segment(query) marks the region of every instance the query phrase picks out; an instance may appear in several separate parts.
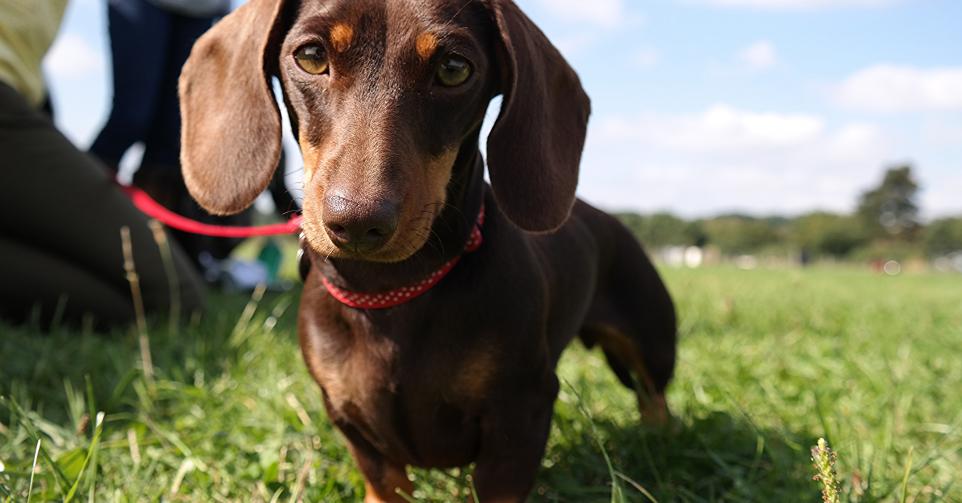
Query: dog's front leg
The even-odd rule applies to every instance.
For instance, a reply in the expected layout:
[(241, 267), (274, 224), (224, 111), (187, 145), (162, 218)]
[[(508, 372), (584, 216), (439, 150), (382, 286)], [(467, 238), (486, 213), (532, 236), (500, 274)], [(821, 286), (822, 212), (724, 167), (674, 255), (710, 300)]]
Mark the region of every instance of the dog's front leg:
[(350, 425), (337, 424), (348, 441), (348, 447), (357, 465), (365, 479), (365, 503), (406, 503), (414, 491), (414, 487), (407, 475), (406, 466), (394, 464), (385, 458)]
[(365, 503), (406, 503), (414, 492), (413, 483), (408, 479), (405, 467), (391, 464), (377, 455), (372, 456), (367, 452), (361, 451), (351, 443), (350, 450), (361, 471), (365, 478)]
[(525, 501), (534, 484), (544, 453), (550, 430), (554, 403), (558, 390), (558, 379), (552, 373), (549, 385), (534, 395), (515, 394), (510, 402), (494, 411), (491, 416), (482, 420), (482, 433), (481, 448), (474, 472), (475, 485), (480, 503), (520, 503)]

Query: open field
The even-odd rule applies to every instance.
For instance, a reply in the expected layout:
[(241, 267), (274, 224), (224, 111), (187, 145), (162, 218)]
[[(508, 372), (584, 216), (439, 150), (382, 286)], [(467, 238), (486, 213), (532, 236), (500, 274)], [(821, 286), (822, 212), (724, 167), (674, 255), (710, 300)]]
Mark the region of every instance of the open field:
[[(930, 275), (877, 276), (862, 270), (838, 269), (740, 271), (716, 269), (663, 271), (679, 307), (681, 338), (678, 372), (669, 397), (677, 422), (669, 431), (650, 431), (637, 426), (632, 396), (615, 381), (600, 356), (573, 345), (559, 370), (564, 381), (549, 445), (533, 501), (820, 501), (808, 452), (818, 437), (825, 437), (838, 451), (844, 501), (962, 501), (962, 377), (962, 277)], [(357, 501), (364, 485), (324, 415), (318, 390), (307, 374), (296, 345), (293, 316), (297, 299), (282, 295), (263, 299), (255, 311), (244, 313), (246, 298), (220, 297), (206, 318), (174, 333), (161, 319), (149, 330), (155, 376), (145, 380), (135, 334), (126, 332), (105, 336), (62, 330), (42, 336), (32, 329), (0, 327), (0, 443), (0, 501), (46, 500), (173, 501)], [(443, 473), (416, 472), (417, 501), (466, 501), (471, 485), (463, 471)], [(42, 441), (30, 490), (38, 437)], [(98, 410), (106, 413), (98, 427)]]

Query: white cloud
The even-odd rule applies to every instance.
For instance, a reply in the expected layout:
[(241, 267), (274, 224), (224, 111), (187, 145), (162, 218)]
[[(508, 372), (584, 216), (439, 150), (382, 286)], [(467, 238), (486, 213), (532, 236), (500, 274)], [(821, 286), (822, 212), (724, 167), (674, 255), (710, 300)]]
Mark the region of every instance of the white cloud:
[(738, 60), (752, 69), (759, 70), (770, 68), (778, 63), (778, 57), (776, 47), (769, 41), (763, 40), (754, 43), (743, 49), (737, 55)]
[(67, 32), (61, 34), (55, 41), (44, 61), (44, 70), (52, 77), (56, 79), (76, 79), (100, 72), (104, 69), (105, 63), (104, 56), (84, 38), (72, 33)]
[(962, 200), (958, 197), (962, 190), (962, 175), (948, 176), (941, 176), (940, 183), (929, 185), (925, 184), (926, 174), (924, 170), (917, 174), (923, 180), (922, 195), (922, 211), (924, 216), (928, 218), (935, 218), (943, 216), (957, 216), (962, 215)]
[(892, 112), (930, 110), (953, 110), (962, 109), (962, 67), (951, 67), (923, 69), (914, 67), (880, 64), (863, 69), (846, 78), (833, 92), (838, 103), (844, 106), (857, 109), (884, 112)]
[(587, 22), (604, 26), (612, 26), (620, 24), (626, 17), (624, 0), (594, 0), (590, 1), (578, 0), (538, 0), (544, 9), (554, 15), (579, 22)]
[(647, 114), (642, 116), (599, 119), (591, 130), (583, 168), (582, 192), (587, 199), (608, 208), (628, 208), (645, 211), (668, 208), (687, 216), (713, 214), (724, 211), (746, 211), (756, 213), (796, 213), (818, 208), (840, 211), (850, 211), (860, 192), (874, 181), (885, 164), (901, 157), (894, 144), (875, 124), (866, 123), (830, 124), (820, 116), (808, 114), (791, 114), (745, 110), (726, 104), (716, 104), (699, 113), (680, 115)]
[(899, 0), (693, 0), (699, 3), (725, 7), (742, 7), (773, 10), (808, 10), (830, 8), (863, 7), (876, 7), (887, 6), (895, 3)]
[(826, 153), (837, 159), (858, 159), (865, 151), (880, 147), (880, 143), (884, 136), (879, 127), (873, 124), (861, 123), (853, 123), (841, 127), (832, 135), (828, 137), (825, 145)]
[(961, 118), (957, 116), (955, 121), (937, 120), (930, 120), (923, 123), (922, 130), (922, 137), (930, 147), (948, 147), (962, 145), (962, 122), (957, 121)]
[(648, 116), (630, 120), (615, 119), (602, 123), (600, 132), (606, 138), (637, 141), (657, 147), (677, 150), (707, 152), (719, 152), (749, 149), (768, 149), (789, 147), (809, 142), (823, 132), (825, 126), (820, 118), (809, 115), (796, 115), (743, 111), (725, 104), (715, 104), (700, 114), (692, 116)]

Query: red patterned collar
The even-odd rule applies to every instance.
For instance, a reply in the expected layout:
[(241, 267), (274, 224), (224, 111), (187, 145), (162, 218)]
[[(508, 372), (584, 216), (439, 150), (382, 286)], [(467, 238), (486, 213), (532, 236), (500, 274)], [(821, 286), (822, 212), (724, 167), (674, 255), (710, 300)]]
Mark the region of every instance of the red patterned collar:
[[(377, 293), (354, 292), (334, 285), (327, 277), (322, 275), (322, 282), (329, 293), (337, 300), (347, 306), (358, 309), (386, 309), (406, 303), (424, 294), (438, 283), (453, 270), (463, 255), (463, 253), (448, 261), (426, 278), (415, 284)], [(464, 253), (474, 252), (480, 247), (483, 241), (481, 230), (486, 212), (483, 203), (464, 249)]]

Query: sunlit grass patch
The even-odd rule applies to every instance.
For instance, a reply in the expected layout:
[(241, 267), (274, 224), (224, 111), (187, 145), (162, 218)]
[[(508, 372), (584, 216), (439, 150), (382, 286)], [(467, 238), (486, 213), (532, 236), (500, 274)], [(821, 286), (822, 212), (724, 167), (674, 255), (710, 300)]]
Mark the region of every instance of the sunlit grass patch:
[[(962, 381), (962, 283), (957, 276), (918, 275), (890, 278), (850, 269), (780, 270), (664, 270), (680, 312), (681, 338), (677, 377), (668, 396), (676, 421), (666, 430), (650, 430), (639, 425), (633, 396), (616, 381), (600, 356), (573, 345), (558, 370), (563, 381), (549, 444), (532, 501), (820, 501), (822, 486), (814, 479), (811, 447), (824, 437), (838, 454), (838, 488), (841, 501), (959, 501), (962, 488), (953, 483), (962, 471), (962, 399), (955, 390)], [(155, 375), (153, 387), (144, 380), (137, 337), (126, 331), (102, 335), (59, 329), (44, 335), (31, 328), (0, 328), (0, 501), (155, 501), (358, 501), (364, 486), (342, 442), (324, 415), (318, 389), (306, 372), (296, 341), (294, 318), (297, 296), (268, 294), (256, 304), (241, 296), (217, 297), (205, 318), (171, 334), (165, 320), (153, 320), (148, 329)], [(472, 495), (469, 470), (430, 472), (415, 470), (417, 501), (467, 501)]]

